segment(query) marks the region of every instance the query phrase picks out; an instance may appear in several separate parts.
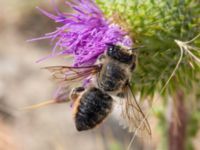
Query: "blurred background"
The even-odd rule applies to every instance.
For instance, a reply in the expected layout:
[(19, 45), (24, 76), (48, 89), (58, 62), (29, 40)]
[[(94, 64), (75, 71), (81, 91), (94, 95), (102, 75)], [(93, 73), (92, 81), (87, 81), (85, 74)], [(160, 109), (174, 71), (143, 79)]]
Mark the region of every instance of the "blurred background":
[[(51, 50), (51, 46), (48, 41), (43, 40), (32, 43), (27, 42), (28, 39), (39, 37), (46, 33), (55, 30), (56, 24), (36, 10), (35, 7), (38, 6), (53, 13), (53, 9), (50, 0), (35, 0), (31, 1), (23, 0), (9, 0), (11, 1), (0, 0), (0, 150), (85, 150), (122, 150), (126, 149), (131, 139), (132, 135), (118, 125), (118, 121), (112, 117), (110, 117), (100, 126), (94, 130), (80, 133), (76, 131), (71, 113), (71, 109), (69, 104), (62, 104), (50, 106), (30, 111), (25, 111), (20, 108), (26, 106), (50, 99), (56, 88), (55, 83), (50, 80), (50, 74), (40, 68), (44, 66), (57, 65), (70, 63), (60, 58), (56, 58), (39, 63), (34, 63), (39, 59), (49, 54)], [(162, 150), (161, 130), (156, 115), (149, 119), (152, 129), (152, 138), (148, 138), (144, 137), (142, 140), (136, 137), (132, 145), (131, 149), (140, 150), (151, 149), (153, 150), (158, 149)], [(192, 140), (195, 150), (200, 150), (200, 133)], [(62, 10), (64, 1), (64, 0), (60, 0), (56, 2)]]

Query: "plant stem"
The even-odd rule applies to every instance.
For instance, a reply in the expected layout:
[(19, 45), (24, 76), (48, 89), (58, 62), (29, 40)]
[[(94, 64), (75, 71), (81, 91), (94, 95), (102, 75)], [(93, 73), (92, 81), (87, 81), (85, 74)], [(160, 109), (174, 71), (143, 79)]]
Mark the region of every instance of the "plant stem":
[(187, 114), (184, 102), (184, 95), (183, 91), (177, 91), (176, 96), (175, 94), (174, 101), (175, 105), (172, 106), (172, 113), (170, 114), (170, 118), (173, 119), (169, 122), (168, 139), (168, 146), (169, 150), (185, 150), (186, 136), (187, 117)]

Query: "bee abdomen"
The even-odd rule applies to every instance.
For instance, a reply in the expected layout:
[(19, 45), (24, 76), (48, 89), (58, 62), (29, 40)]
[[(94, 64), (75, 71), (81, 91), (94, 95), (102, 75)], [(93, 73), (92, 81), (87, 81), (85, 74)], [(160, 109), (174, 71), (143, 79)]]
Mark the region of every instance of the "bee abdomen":
[(92, 88), (90, 89), (84, 93), (80, 100), (80, 103), (77, 109), (77, 111), (75, 115), (75, 122), (77, 130), (80, 131), (91, 129), (93, 128), (100, 123), (107, 117), (110, 112), (112, 108), (112, 97), (110, 96), (106, 93), (97, 88)]

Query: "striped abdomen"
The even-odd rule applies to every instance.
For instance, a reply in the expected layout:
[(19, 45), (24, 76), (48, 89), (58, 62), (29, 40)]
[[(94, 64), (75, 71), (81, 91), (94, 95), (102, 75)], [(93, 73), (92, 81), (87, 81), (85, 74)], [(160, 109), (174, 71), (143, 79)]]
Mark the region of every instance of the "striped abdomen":
[(94, 87), (92, 88), (91, 88), (84, 93), (83, 94), (79, 101), (79, 103), (76, 109), (75, 116), (75, 121), (76, 127), (78, 131), (86, 130), (94, 128), (97, 124), (101, 123), (108, 115), (111, 111), (112, 107), (112, 97), (110, 96), (106, 93), (101, 91), (100, 89)]

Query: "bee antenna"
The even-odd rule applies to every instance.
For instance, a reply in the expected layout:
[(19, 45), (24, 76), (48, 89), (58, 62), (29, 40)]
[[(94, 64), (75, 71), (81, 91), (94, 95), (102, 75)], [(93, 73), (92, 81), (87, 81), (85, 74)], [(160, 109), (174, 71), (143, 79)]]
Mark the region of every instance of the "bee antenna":
[(138, 49), (139, 48), (135, 47), (137, 48), (131, 48), (127, 50), (134, 51)]
[(129, 49), (130, 51), (134, 51), (140, 48), (143, 48), (145, 46), (137, 46), (139, 47), (134, 47)]

